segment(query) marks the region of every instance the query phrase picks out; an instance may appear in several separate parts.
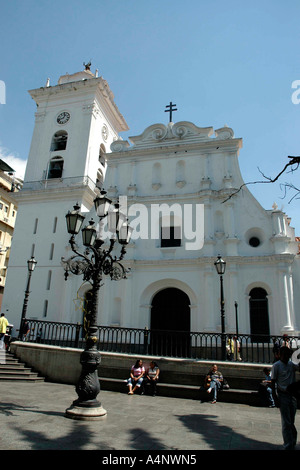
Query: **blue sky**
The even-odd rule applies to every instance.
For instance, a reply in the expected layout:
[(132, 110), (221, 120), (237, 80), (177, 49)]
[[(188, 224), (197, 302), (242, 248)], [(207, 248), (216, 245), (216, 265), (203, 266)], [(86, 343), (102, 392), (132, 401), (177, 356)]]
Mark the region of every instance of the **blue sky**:
[[(262, 180), (259, 170), (273, 178), (288, 161), (287, 155), (300, 155), (300, 104), (292, 103), (292, 83), (300, 78), (300, 2), (289, 0), (265, 0), (246, 2), (235, 0), (209, 2), (201, 0), (147, 0), (94, 0), (78, 1), (12, 0), (1, 3), (0, 32), (0, 78), (6, 85), (6, 104), (0, 104), (0, 158), (9, 160), (15, 169), (27, 160), (34, 123), (35, 103), (26, 91), (45, 85), (49, 76), (51, 85), (55, 85), (60, 75), (76, 72), (83, 69), (83, 62), (92, 61), (92, 72), (96, 69), (108, 82), (115, 96), (116, 103), (128, 124), (130, 131), (122, 134), (123, 139), (142, 133), (145, 128), (154, 123), (167, 123), (168, 117), (164, 107), (171, 101), (175, 102), (178, 110), (174, 115), (173, 122), (186, 120), (203, 127), (212, 126), (217, 129), (226, 124), (234, 130), (235, 136), (244, 138), (239, 158), (241, 171), (245, 182)], [(292, 219), (292, 225), (300, 236), (299, 200), (288, 201), (293, 193), (285, 197), (279, 183), (290, 182), (300, 187), (300, 169), (293, 174), (285, 174), (274, 184), (250, 185), (249, 189), (265, 209), (271, 209), (274, 200)]]

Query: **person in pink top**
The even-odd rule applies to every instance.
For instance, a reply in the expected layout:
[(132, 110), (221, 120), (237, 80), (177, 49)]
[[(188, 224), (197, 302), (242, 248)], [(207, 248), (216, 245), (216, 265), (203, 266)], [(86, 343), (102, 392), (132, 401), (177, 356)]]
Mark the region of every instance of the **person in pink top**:
[(130, 377), (127, 381), (127, 384), (129, 388), (129, 390), (128, 394), (131, 395), (135, 392), (137, 388), (140, 388), (142, 384), (145, 371), (142, 361), (142, 360), (138, 359), (131, 369)]

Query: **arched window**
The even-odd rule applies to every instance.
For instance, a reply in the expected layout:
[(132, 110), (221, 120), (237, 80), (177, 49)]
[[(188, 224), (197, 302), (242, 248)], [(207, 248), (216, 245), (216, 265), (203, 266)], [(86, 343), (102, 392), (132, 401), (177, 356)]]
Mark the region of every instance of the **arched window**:
[(99, 161), (104, 168), (105, 168), (106, 164), (105, 156), (104, 156), (106, 152), (105, 146), (102, 144), (100, 145), (99, 154)]
[(51, 143), (50, 151), (58, 151), (65, 150), (67, 145), (68, 134), (66, 131), (62, 130), (61, 130), (57, 132), (56, 132), (53, 137)]
[(263, 288), (255, 287), (250, 292), (250, 297), (249, 301), (250, 307), (250, 328), (252, 337), (252, 341), (259, 342), (268, 340), (268, 336), (270, 335), (269, 322), (268, 302), (267, 293)]
[(64, 162), (63, 158), (59, 156), (58, 156), (51, 159), (49, 164), (47, 176), (47, 179), (60, 178), (62, 177), (63, 168)]

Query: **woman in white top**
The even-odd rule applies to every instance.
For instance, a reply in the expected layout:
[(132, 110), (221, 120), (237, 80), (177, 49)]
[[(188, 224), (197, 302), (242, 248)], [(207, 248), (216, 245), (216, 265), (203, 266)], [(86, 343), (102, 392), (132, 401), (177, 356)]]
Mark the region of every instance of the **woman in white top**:
[[(156, 386), (159, 379), (159, 375), (160, 371), (156, 362), (152, 361), (151, 360), (150, 365), (150, 366), (147, 372), (144, 382), (144, 386), (148, 384), (150, 385), (150, 390), (152, 395), (155, 396), (156, 394)], [(143, 392), (141, 393), (144, 393), (145, 388), (143, 386)]]

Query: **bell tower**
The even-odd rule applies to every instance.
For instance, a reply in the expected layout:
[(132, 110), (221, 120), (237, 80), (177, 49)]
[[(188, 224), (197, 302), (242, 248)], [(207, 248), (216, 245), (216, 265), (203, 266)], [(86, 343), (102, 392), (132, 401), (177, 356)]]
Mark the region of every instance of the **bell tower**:
[(73, 185), (83, 177), (88, 178), (90, 182), (94, 182), (100, 185), (105, 175), (105, 162), (104, 155), (110, 148), (111, 143), (118, 138), (118, 133), (128, 129), (126, 122), (114, 102), (114, 96), (105, 80), (90, 71), (90, 63), (85, 66), (85, 70), (71, 75), (67, 74), (60, 77), (56, 86), (51, 86), (48, 79), (46, 86), (28, 91), (38, 107), (35, 116), (35, 125), (24, 182), (26, 188), (30, 182), (39, 181), (49, 185), (51, 179), (51, 187), (60, 186), (62, 180)]
[(27, 271), (27, 261), (33, 255), (37, 261), (37, 266), (31, 281), (32, 294), (29, 299), (28, 314), (35, 318), (64, 321), (64, 312), (65, 290), (62, 267), (60, 262), (68, 244), (68, 236), (66, 230), (65, 216), (75, 203), (79, 204), (81, 211), (89, 211), (93, 205), (93, 201), (98, 191), (102, 186), (106, 170), (106, 155), (112, 142), (119, 139), (119, 133), (128, 130), (126, 122), (115, 103), (113, 94), (106, 80), (90, 70), (92, 64), (88, 63), (83, 70), (73, 74), (67, 74), (60, 77), (57, 84), (51, 87), (49, 78), (45, 86), (28, 91), (36, 104), (35, 123), (22, 191), (15, 194), (18, 205), (18, 217), (16, 223), (3, 302), (9, 321), (17, 325), (22, 307), (24, 292), (22, 287), (26, 281)]

